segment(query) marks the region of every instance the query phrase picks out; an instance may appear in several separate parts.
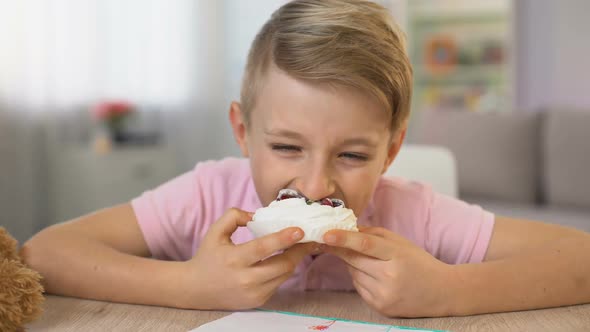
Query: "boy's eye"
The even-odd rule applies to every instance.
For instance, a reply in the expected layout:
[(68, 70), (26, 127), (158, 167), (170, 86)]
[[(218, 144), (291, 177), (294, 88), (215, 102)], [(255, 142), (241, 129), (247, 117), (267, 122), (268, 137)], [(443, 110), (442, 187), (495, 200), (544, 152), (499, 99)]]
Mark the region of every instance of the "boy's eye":
[(301, 148), (297, 146), (292, 145), (278, 144), (273, 144), (272, 143), (271, 148), (276, 151), (287, 152), (297, 152), (301, 151)]
[(367, 161), (368, 159), (369, 158), (365, 155), (356, 153), (351, 153), (348, 152), (340, 154), (340, 157), (342, 157), (346, 159), (349, 159), (357, 161)]

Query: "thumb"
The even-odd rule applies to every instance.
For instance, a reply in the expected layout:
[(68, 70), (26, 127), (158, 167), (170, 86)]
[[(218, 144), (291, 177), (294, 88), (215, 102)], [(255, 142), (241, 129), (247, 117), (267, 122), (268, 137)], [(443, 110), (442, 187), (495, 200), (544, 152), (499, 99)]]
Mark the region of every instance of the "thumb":
[(231, 243), (230, 236), (236, 231), (238, 227), (242, 226), (246, 226), (247, 222), (252, 220), (253, 213), (248, 212), (241, 210), (237, 208), (229, 208), (210, 228), (207, 237), (217, 242)]
[(380, 227), (365, 227), (359, 232), (374, 235), (385, 239), (397, 241), (404, 241), (405, 239), (397, 234), (387, 229)]

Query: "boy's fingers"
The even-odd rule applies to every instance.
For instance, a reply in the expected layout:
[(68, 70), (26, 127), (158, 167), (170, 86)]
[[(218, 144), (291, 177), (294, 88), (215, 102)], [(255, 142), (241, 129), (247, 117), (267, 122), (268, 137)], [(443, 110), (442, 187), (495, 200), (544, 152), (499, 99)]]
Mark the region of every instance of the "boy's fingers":
[(333, 254), (341, 259), (348, 265), (349, 269), (363, 273), (372, 278), (377, 280), (377, 276), (372, 275), (379, 270), (378, 264), (382, 263), (382, 261), (373, 257), (367, 256), (346, 248), (333, 247), (327, 246), (324, 251), (327, 253)]
[[(289, 260), (292, 264), (297, 265), (307, 256), (313, 253), (320, 253), (320, 244), (312, 242), (313, 243), (298, 244), (284, 251), (282, 255)], [(286, 269), (287, 270), (283, 272), (287, 272), (292, 269)]]
[(383, 260), (390, 260), (392, 256), (392, 250), (385, 239), (377, 236), (365, 233), (339, 230), (333, 230), (326, 233), (323, 238), (326, 243), (331, 246), (351, 249), (352, 250), (365, 255)]
[(262, 287), (268, 294), (272, 296), (281, 285), (282, 284), (290, 278), (290, 274), (284, 274), (267, 281), (263, 283)]
[(251, 221), (253, 214), (236, 208), (231, 208), (226, 211), (216, 222), (211, 225), (209, 232), (209, 236), (212, 236), (214, 240), (219, 241), (223, 243), (231, 243), (231, 235), (235, 232), (238, 227), (246, 225), (248, 221)]
[(372, 257), (365, 256), (357, 252), (350, 249), (337, 247), (330, 247), (328, 246), (325, 250), (325, 252), (329, 253), (338, 257), (350, 266), (359, 270), (363, 270), (362, 262), (362, 258), (375, 259)]
[(259, 263), (256, 267), (260, 269), (261, 273), (265, 275), (265, 279), (269, 280), (285, 274), (290, 275), (294, 271), (296, 267), (306, 256), (315, 252), (319, 253), (320, 244), (316, 243), (305, 243), (303, 244), (297, 244), (286, 250), (282, 253), (271, 257)]
[(360, 254), (356, 252), (346, 248), (334, 247), (327, 246), (325, 249), (325, 252), (336, 256), (343, 260), (343, 261), (349, 265), (354, 267), (359, 268), (354, 258)]
[(392, 240), (397, 240), (397, 235), (394, 233), (384, 228), (380, 227), (364, 227), (361, 231), (362, 233), (369, 234)]
[(239, 254), (243, 256), (245, 262), (249, 265), (254, 264), (264, 259), (281, 250), (287, 249), (295, 244), (304, 237), (304, 231), (297, 227), (289, 227), (278, 232), (270, 234), (260, 238), (258, 238), (238, 246)]
[(381, 237), (381, 238), (389, 240), (389, 243), (395, 243), (396, 246), (403, 246), (407, 244), (411, 244), (411, 242), (394, 232), (384, 228), (380, 227), (367, 227), (362, 230), (361, 233), (369, 234)]

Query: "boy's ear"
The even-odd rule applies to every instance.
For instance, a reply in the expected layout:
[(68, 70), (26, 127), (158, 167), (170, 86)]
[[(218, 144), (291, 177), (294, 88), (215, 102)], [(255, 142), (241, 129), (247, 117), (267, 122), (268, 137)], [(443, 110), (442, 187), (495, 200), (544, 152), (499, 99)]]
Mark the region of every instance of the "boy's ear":
[(388, 150), (388, 155), (383, 168), (381, 174), (384, 174), (389, 168), (399, 152), (405, 138), (406, 133), (407, 129), (406, 125), (399, 130), (398, 134), (394, 137), (390, 146)]
[(239, 146), (243, 156), (245, 157), (249, 156), (247, 144), (247, 130), (244, 120), (242, 112), (240, 103), (233, 101), (230, 106), (229, 115), (230, 121), (235, 139)]

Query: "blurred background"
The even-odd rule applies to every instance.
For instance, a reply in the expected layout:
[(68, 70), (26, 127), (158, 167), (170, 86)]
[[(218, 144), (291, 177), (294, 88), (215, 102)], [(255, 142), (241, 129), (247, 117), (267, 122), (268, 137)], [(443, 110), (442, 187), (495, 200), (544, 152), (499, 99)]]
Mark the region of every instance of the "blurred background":
[[(239, 155), (226, 117), (230, 101), (239, 99), (239, 89), (247, 52), (254, 35), (269, 16), (285, 0), (140, 0), (18, 0), (0, 0), (0, 223), (22, 242), (40, 229), (131, 198), (191, 168), (199, 161)], [(452, 152), (457, 162), (459, 197), (499, 212), (559, 222), (585, 228), (590, 222), (590, 183), (585, 171), (590, 166), (588, 136), (590, 109), (590, 45), (588, 41), (590, 2), (583, 0), (476, 0), (382, 0), (408, 36), (408, 47), (415, 72), (413, 112), (407, 141), (412, 144), (440, 145)]]

